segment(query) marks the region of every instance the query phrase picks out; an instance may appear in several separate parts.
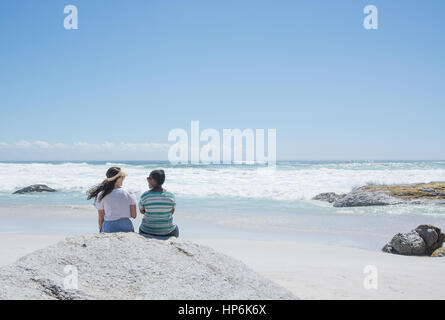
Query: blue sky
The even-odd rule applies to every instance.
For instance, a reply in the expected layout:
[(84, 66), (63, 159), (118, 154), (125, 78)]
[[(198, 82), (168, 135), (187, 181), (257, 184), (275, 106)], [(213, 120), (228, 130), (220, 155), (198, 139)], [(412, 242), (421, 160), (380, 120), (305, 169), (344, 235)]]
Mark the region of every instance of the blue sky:
[[(353, 0), (325, 1), (206, 0), (120, 1), (103, 0), (32, 1), (0, 1), (0, 160), (76, 160), (126, 158), (130, 160), (165, 159), (168, 133), (175, 128), (189, 129), (191, 120), (199, 120), (202, 129), (247, 128), (277, 129), (277, 156), (283, 159), (445, 159), (445, 40), (445, 1)], [(63, 27), (64, 5), (77, 5), (80, 29), (67, 31)], [(370, 3), (379, 9), (379, 30), (365, 30), (363, 8)]]

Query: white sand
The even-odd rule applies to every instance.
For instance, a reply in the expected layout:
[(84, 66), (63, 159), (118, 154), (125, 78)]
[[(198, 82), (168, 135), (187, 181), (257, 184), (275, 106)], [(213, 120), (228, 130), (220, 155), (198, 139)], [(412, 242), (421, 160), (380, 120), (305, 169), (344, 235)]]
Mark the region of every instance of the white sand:
[(66, 237), (60, 236), (45, 235), (11, 234), (0, 234), (0, 266), (11, 264), (19, 258), (34, 251), (56, 243), (59, 241), (64, 239)]
[[(445, 258), (409, 257), (388, 254), (351, 248), (287, 242), (270, 242), (242, 240), (196, 240), (197, 243), (209, 246), (220, 252), (224, 253), (240, 260), (262, 275), (289, 289), (297, 296), (303, 299), (445, 299)], [(57, 242), (64, 238), (60, 236), (5, 234), (1, 234), (0, 239), (0, 266), (11, 263), (23, 255)], [(366, 276), (363, 269), (367, 265), (373, 265), (377, 267), (378, 275), (378, 289), (366, 290), (363, 284)]]
[[(231, 240), (209, 240), (197, 242), (211, 247), (218, 251), (225, 253), (240, 260), (262, 275), (289, 289), (297, 296), (303, 299), (445, 299), (445, 258), (415, 257), (402, 256), (358, 249), (353, 248), (284, 242), (237, 241)], [(366, 290), (363, 284), (366, 276), (363, 269), (367, 265), (376, 265), (378, 274), (378, 290)]]

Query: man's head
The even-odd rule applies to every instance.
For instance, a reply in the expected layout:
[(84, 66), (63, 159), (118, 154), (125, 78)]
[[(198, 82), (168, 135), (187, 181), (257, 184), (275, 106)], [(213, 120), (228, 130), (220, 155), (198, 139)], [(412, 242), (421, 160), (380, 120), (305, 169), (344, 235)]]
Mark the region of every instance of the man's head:
[(149, 188), (152, 189), (158, 187), (162, 187), (163, 184), (165, 180), (165, 175), (164, 170), (160, 169), (161, 170), (154, 170), (152, 171), (147, 179), (149, 184)]

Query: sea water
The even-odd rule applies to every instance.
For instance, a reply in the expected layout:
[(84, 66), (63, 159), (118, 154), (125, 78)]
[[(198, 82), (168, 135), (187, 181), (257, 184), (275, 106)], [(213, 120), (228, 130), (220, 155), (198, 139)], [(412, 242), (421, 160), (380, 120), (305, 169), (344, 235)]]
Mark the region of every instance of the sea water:
[[(123, 185), (137, 197), (148, 188), (146, 178), (151, 170), (161, 168), (166, 172), (165, 188), (176, 195), (177, 205), (175, 221), (180, 227), (182, 236), (190, 238), (230, 238), (270, 240), (280, 240), (327, 243), (373, 249), (379, 249), (395, 232), (408, 231), (422, 223), (433, 223), (445, 229), (445, 205), (404, 205), (375, 207), (335, 208), (330, 204), (312, 200), (315, 195), (324, 192), (346, 193), (355, 187), (371, 184), (417, 183), (435, 181), (445, 181), (445, 161), (280, 161), (274, 169), (259, 164), (171, 166), (168, 162), (130, 162), (0, 162), (0, 217), (2, 221), (0, 232), (50, 233), (73, 234), (97, 232), (97, 219), (92, 200), (86, 201), (86, 194), (88, 189), (104, 180), (106, 170), (112, 166), (119, 166), (129, 174)], [(45, 184), (59, 191), (54, 193), (14, 195), (14, 191), (32, 184)], [(136, 230), (140, 222), (140, 217), (135, 222)]]

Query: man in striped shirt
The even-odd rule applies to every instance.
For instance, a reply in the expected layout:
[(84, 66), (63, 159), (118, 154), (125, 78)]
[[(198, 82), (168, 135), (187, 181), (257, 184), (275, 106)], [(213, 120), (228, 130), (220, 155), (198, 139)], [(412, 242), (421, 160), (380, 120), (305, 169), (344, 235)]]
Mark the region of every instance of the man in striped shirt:
[(178, 227), (173, 222), (173, 216), (176, 204), (174, 195), (161, 187), (165, 180), (165, 174), (163, 170), (153, 170), (147, 179), (148, 181), (150, 190), (142, 194), (139, 203), (139, 210), (144, 216), (141, 225), (139, 229), (139, 233), (145, 236), (169, 237), (173, 236), (178, 237), (179, 235)]

